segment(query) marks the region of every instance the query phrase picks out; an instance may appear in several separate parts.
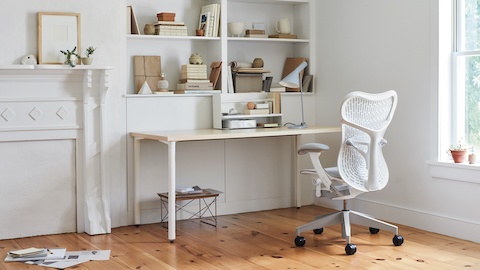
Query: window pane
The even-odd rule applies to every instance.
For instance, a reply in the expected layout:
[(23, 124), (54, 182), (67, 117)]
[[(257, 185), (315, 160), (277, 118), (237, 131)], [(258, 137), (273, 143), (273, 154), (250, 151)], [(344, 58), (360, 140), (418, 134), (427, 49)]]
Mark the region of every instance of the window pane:
[[(460, 99), (463, 95), (463, 100), (459, 100), (457, 107), (459, 116), (458, 120), (461, 121), (459, 118), (463, 118), (464, 126), (464, 131), (466, 135), (466, 141), (469, 146), (474, 146), (476, 150), (480, 150), (480, 77), (480, 56), (469, 56), (464, 59), (465, 74), (464, 72), (464, 86), (465, 92), (459, 91), (457, 97)], [(464, 110), (464, 116), (462, 117), (462, 110)]]
[(461, 38), (458, 50), (463, 51), (479, 50), (480, 46), (479, 34), (478, 29), (480, 29), (480, 0), (460, 0), (463, 4), (460, 4), (459, 11), (460, 16), (463, 16), (463, 22), (459, 22), (459, 34)]

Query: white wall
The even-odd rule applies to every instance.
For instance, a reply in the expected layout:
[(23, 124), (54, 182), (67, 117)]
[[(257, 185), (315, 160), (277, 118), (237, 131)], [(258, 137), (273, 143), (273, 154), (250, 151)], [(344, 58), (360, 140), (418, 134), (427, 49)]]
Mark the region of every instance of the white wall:
[[(438, 28), (438, 0), (408, 0), (386, 1), (382, 0), (344, 1), (326, 0), (317, 2), (317, 53), (318, 59), (317, 76), (318, 124), (335, 124), (338, 120), (338, 108), (343, 97), (350, 91), (357, 90), (376, 92), (392, 89), (398, 91), (399, 101), (396, 114), (386, 136), (388, 143), (384, 150), (390, 170), (391, 176), (388, 186), (380, 192), (364, 194), (355, 201), (352, 208), (369, 213), (394, 222), (480, 242), (480, 216), (478, 208), (480, 201), (480, 184), (437, 179), (430, 176), (427, 160), (436, 153), (436, 123)], [(323, 205), (329, 202), (320, 201)]]
[(111, 87), (107, 96), (108, 126), (107, 130), (110, 141), (109, 153), (111, 192), (112, 225), (116, 227), (127, 223), (126, 212), (126, 192), (125, 139), (125, 103), (122, 97), (125, 93), (125, 56), (126, 51), (125, 38), (125, 1), (111, 0), (96, 1), (92, 0), (72, 0), (68, 1), (58, 0), (43, 1), (27, 0), (3, 0), (0, 12), (0, 23), (4, 26), (0, 28), (1, 44), (0, 65), (20, 64), (21, 58), (28, 54), (37, 54), (37, 12), (72, 12), (81, 14), (81, 45), (83, 54), (85, 48), (91, 45), (98, 48), (94, 55), (94, 65), (113, 66), (110, 78)]

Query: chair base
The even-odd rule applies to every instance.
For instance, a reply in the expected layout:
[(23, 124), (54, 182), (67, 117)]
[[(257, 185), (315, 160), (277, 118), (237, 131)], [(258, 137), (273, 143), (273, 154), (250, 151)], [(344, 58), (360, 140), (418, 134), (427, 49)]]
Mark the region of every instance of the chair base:
[(344, 211), (337, 212), (316, 217), (314, 221), (303, 225), (296, 228), (297, 239), (295, 241), (298, 246), (304, 246), (304, 239), (299, 240), (301, 232), (312, 230), (317, 230), (329, 226), (337, 224), (342, 224), (342, 238), (346, 239), (347, 244), (346, 249), (347, 254), (351, 255), (356, 252), (356, 247), (351, 242), (351, 224), (356, 224), (366, 226), (372, 228), (370, 232), (375, 233), (379, 231), (374, 229), (381, 229), (395, 233), (393, 240), (394, 245), (399, 247), (403, 242), (403, 237), (398, 234), (398, 227), (362, 213), (349, 210), (342, 210)]

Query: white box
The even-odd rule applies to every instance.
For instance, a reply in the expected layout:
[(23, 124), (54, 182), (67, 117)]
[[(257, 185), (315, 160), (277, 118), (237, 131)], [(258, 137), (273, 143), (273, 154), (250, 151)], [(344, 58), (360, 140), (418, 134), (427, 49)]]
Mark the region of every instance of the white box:
[(254, 119), (238, 119), (232, 120), (234, 119), (230, 120), (224, 120), (223, 123), (223, 128), (232, 129), (255, 128), (256, 128), (256, 120)]

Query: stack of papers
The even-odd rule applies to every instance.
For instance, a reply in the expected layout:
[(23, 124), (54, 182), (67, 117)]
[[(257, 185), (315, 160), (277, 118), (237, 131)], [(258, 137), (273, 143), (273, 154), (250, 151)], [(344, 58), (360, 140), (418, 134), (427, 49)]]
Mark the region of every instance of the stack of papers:
[(183, 187), (177, 186), (176, 188), (176, 192), (178, 193), (191, 194), (198, 193), (202, 193), (203, 191), (199, 186), (187, 187)]
[(92, 260), (109, 260), (110, 254), (110, 250), (75, 251), (67, 252), (65, 248), (36, 248), (34, 247), (20, 250), (16, 250), (8, 252), (4, 262), (24, 262), (28, 264), (34, 264), (47, 267), (62, 269), (83, 263)]
[(54, 248), (50, 249), (42, 248), (32, 248), (34, 247), (26, 249), (11, 251), (7, 253), (7, 257), (5, 259), (6, 262), (25, 261), (47, 260), (56, 259), (63, 259), (65, 255), (66, 248)]

